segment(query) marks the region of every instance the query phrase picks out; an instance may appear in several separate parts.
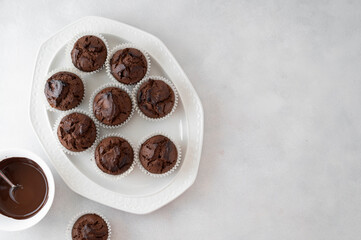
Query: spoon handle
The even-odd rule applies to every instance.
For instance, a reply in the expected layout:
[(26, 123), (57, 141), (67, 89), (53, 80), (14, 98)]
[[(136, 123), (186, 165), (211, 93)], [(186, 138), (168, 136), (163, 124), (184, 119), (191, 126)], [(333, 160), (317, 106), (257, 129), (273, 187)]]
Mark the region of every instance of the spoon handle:
[(6, 177), (4, 173), (0, 170), (0, 176), (13, 188), (16, 186)]

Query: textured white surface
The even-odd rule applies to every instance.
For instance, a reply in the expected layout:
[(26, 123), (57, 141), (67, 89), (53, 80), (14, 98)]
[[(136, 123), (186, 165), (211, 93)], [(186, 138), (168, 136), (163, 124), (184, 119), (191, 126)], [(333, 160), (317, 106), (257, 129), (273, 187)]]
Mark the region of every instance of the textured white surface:
[(31, 128), (27, 110), (33, 70), (37, 51), (41, 43), (62, 27), (85, 15), (98, 15), (121, 21), (149, 32), (160, 38), (174, 55), (188, 76), (200, 97), (205, 111), (205, 131), (202, 158), (197, 179), (194, 185), (176, 200), (152, 214), (141, 216), (129, 214), (96, 204), (71, 192), (54, 171), (56, 194), (53, 206), (48, 215), (35, 227), (20, 233), (0, 233), (0, 239), (62, 239), (68, 222), (74, 214), (87, 209), (97, 209), (110, 220), (114, 239), (296, 239), (360, 239), (361, 233), (361, 160), (361, 76), (361, 1), (212, 1), (167, 1), (161, 6), (152, 1), (119, 1), (112, 3), (104, 1), (59, 1), (49, 4), (45, 1), (2, 1), (0, 3), (0, 127), (0, 148), (21, 147), (34, 151), (42, 157), (46, 157)]

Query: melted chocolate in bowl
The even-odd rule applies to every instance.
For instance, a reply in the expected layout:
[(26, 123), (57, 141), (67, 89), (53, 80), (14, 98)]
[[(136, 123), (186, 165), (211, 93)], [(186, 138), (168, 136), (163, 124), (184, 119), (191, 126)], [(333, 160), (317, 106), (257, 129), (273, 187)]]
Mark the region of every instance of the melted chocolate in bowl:
[(19, 157), (14, 157), (8, 158), (0, 162), (0, 170), (16, 185), (18, 184), (22, 186), (15, 189), (13, 193), (16, 202), (11, 199), (10, 194), (11, 189), (10, 185), (0, 178), (0, 213), (8, 217), (16, 219), (26, 219), (31, 217), (41, 210), (41, 209), (45, 204), (48, 198), (48, 184), (47, 179), (43, 171), (39, 165), (30, 159)]

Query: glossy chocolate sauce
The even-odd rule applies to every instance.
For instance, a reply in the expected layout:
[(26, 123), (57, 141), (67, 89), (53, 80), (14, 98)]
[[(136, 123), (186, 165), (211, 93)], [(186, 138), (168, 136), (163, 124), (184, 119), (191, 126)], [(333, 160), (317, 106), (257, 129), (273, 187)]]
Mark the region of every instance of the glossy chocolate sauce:
[(16, 202), (11, 199), (10, 196), (11, 186), (0, 177), (0, 213), (8, 217), (16, 219), (26, 219), (36, 214), (45, 204), (48, 198), (48, 184), (47, 179), (43, 171), (39, 165), (30, 159), (19, 157), (14, 157), (8, 158), (0, 162), (0, 169), (14, 185), (22, 185), (13, 192)]

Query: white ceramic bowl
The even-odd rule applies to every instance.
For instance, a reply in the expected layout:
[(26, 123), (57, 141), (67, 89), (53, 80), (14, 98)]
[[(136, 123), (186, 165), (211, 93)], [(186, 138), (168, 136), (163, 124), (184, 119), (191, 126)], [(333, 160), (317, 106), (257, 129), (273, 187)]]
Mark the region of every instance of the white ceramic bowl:
[(47, 201), (40, 211), (36, 214), (28, 219), (18, 220), (4, 216), (4, 215), (0, 214), (0, 230), (7, 231), (17, 231), (26, 229), (38, 223), (48, 212), (53, 202), (55, 191), (55, 186), (53, 176), (48, 166), (40, 157), (33, 153), (25, 150), (19, 149), (8, 149), (6, 150), (0, 150), (0, 162), (6, 158), (15, 157), (23, 157), (28, 158), (32, 160), (38, 164), (42, 169), (47, 178), (49, 190), (48, 193), (48, 197)]

